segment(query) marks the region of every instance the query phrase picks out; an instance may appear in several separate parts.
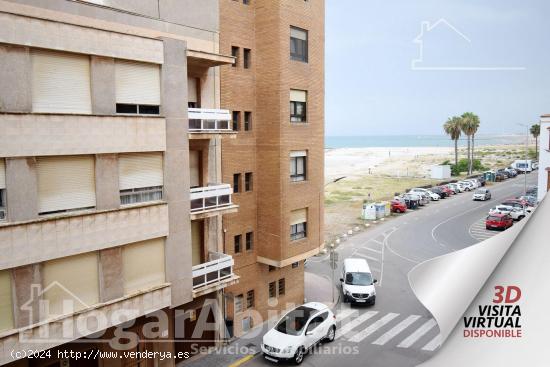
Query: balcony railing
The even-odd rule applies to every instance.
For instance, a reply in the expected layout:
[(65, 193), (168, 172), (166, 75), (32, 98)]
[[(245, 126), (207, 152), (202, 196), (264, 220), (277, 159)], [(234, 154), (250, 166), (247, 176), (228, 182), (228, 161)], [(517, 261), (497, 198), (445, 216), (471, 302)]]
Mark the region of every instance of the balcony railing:
[(226, 254), (214, 252), (209, 252), (209, 261), (192, 267), (193, 285), (193, 290), (206, 286), (214, 284), (224, 280), (232, 278), (234, 261), (232, 256)]
[(233, 205), (231, 196), (233, 191), (229, 184), (215, 184), (204, 187), (192, 188), (190, 192), (191, 213), (198, 213), (215, 209), (220, 209), (231, 206)]
[(189, 130), (190, 133), (206, 133), (229, 132), (233, 132), (231, 122), (232, 118), (229, 110), (214, 109), (188, 108)]

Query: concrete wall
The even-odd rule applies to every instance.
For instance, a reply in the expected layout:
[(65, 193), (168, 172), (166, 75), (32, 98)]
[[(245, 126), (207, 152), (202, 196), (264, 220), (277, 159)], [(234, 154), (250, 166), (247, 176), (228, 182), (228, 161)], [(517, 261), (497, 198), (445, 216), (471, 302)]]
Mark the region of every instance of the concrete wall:
[(99, 252), (99, 278), (100, 302), (105, 302), (114, 299), (122, 297), (124, 293), (123, 271), (122, 266), (122, 247), (116, 247), (118, 248), (106, 249)]
[(95, 156), (95, 178), (96, 200), (96, 209), (99, 210), (114, 209), (119, 208), (120, 204), (119, 172), (118, 167), (118, 158), (116, 154), (99, 154)]
[(216, 32), (219, 30), (219, 0), (159, 0), (160, 12), (160, 18), (166, 21)]
[(165, 61), (161, 73), (163, 112), (166, 119), (166, 150), (164, 162), (164, 185), (165, 199), (169, 204), (169, 232), (165, 245), (167, 281), (172, 282), (172, 306), (180, 305), (192, 300), (192, 254), (190, 221), (189, 176), (189, 150), (187, 109), (186, 105), (187, 97), (187, 81), (186, 46), (184, 42), (171, 39), (164, 39)]
[[(6, 187), (8, 219), (9, 222), (31, 220), (37, 218), (38, 214), (38, 196), (37, 185), (36, 164), (33, 158), (6, 158)], [(8, 246), (8, 241), (4, 242), (0, 241), (0, 247)]]
[(115, 84), (115, 71), (114, 58), (95, 56), (92, 55), (90, 65), (92, 108), (92, 113), (96, 115), (114, 115), (116, 111)]
[(40, 298), (33, 294), (33, 286), (41, 286), (40, 264), (34, 264), (13, 269), (12, 274), (13, 278), (15, 313), (15, 323), (16, 327), (24, 327), (34, 323), (38, 322), (39, 310), (39, 300)]
[[(28, 47), (0, 45), (0, 84), (2, 87), (0, 90), (0, 112), (4, 112), (8, 111), (15, 112), (30, 112), (32, 108), (31, 97), (31, 63), (29, 51)], [(12, 87), (17, 86), (17, 88)]]

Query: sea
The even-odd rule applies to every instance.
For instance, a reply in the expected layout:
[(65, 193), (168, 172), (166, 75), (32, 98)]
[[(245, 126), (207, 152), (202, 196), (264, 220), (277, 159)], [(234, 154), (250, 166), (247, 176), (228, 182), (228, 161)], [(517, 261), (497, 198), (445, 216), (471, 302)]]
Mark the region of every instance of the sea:
[[(325, 149), (348, 148), (379, 147), (454, 147), (454, 143), (448, 136), (442, 135), (372, 135), (368, 136), (325, 136)], [(524, 144), (527, 136), (518, 134), (498, 135), (481, 135), (475, 137), (475, 146), (494, 145), (511, 145)], [(467, 146), (467, 142), (466, 137), (459, 139), (458, 145), (461, 147)]]

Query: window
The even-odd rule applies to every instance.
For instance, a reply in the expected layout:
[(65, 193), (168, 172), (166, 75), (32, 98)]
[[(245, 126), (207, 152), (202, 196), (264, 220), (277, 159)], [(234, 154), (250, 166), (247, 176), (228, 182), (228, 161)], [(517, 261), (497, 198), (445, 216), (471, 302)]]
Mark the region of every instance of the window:
[(165, 264), (164, 241), (163, 237), (157, 239), (149, 240), (123, 246), (122, 249), (122, 267), (124, 294), (127, 295), (140, 291), (149, 289), (154, 286), (157, 286), (165, 283)]
[(115, 85), (116, 113), (127, 114), (159, 115), (160, 111), (160, 69), (159, 65), (147, 63), (122, 60), (115, 60)]
[(242, 319), (242, 332), (249, 332), (253, 325), (252, 322), (252, 317), (249, 316)]
[(247, 232), (246, 235), (246, 242), (245, 247), (246, 245), (246, 250), (248, 251), (253, 249), (253, 232)]
[(233, 192), (235, 193), (239, 193), (240, 191), (240, 186), (241, 174), (239, 173), (233, 175)]
[(246, 48), (243, 51), (243, 66), (245, 69), (249, 69), (251, 66), (251, 50)]
[(290, 121), (294, 123), (303, 123), (307, 122), (307, 92), (300, 90), (290, 90)]
[(68, 53), (37, 50), (32, 49), (31, 53), (32, 67), (32, 111), (50, 113), (75, 113), (88, 114), (92, 113), (91, 101), (90, 60), (89, 56)]
[(235, 303), (235, 313), (243, 312), (243, 296), (244, 295), (240, 294), (236, 296), (235, 297), (234, 301)]
[(249, 290), (247, 293), (247, 297), (246, 304), (247, 308), (253, 308), (254, 306), (254, 290)]
[(280, 296), (285, 295), (285, 279), (283, 278), (278, 280), (278, 295)]
[(234, 236), (234, 253), (240, 253), (241, 251), (241, 242), (242, 236), (239, 234)]
[(80, 210), (94, 208), (96, 204), (95, 185), (95, 164), (93, 156), (76, 156), (37, 157), (38, 210), (40, 215)]
[(277, 297), (276, 290), (276, 282), (270, 282), (269, 285), (269, 298), (275, 298)]
[(119, 176), (120, 198), (121, 205), (124, 205), (150, 201), (161, 200), (163, 193), (163, 161), (162, 152), (154, 153), (141, 153), (119, 154)]
[(240, 119), (240, 112), (238, 111), (234, 111), (233, 110), (232, 115), (233, 131), (239, 131)]
[(6, 192), (5, 171), (5, 166), (4, 159), (0, 159), (0, 221), (2, 221), (6, 219)]
[(245, 174), (245, 191), (252, 191), (253, 185), (253, 173), (249, 172), (248, 172), (246, 173)]
[(307, 209), (299, 209), (291, 212), (290, 221), (290, 237), (292, 241), (300, 239), (307, 237)]
[(296, 262), (292, 263), (292, 268), (298, 268), (299, 266), (299, 262)]
[(268, 271), (271, 272), (275, 271), (276, 267), (269, 265), (268, 267)]
[(246, 131), (250, 131), (252, 128), (252, 113), (248, 111), (244, 112), (244, 130)]
[(250, 4), (250, 0), (243, 0), (243, 4), (248, 5)]
[(292, 182), (305, 181), (306, 179), (306, 169), (307, 151), (294, 151), (290, 153), (290, 177)]
[(291, 60), (299, 61), (304, 62), (308, 62), (308, 32), (302, 29), (294, 27), (290, 27), (290, 56)]
[(239, 47), (233, 46), (232, 45), (231, 52), (232, 56), (235, 57), (235, 63), (231, 66), (236, 67), (238, 66), (239, 56)]

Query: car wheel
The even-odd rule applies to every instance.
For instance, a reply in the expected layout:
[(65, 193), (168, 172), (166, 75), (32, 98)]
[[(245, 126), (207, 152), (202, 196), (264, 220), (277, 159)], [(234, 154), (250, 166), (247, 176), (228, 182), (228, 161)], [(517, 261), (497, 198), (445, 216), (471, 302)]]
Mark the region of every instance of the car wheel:
[(488, 226), (486, 226), (486, 230), (490, 230), (491, 228)]
[(294, 358), (294, 361), (296, 365), (300, 365), (303, 361), (304, 355), (304, 349), (305, 348), (301, 347), (296, 351)]
[(335, 337), (335, 332), (336, 328), (335, 326), (331, 326), (328, 331), (326, 336), (325, 339), (326, 342), (330, 342), (334, 341)]
[(524, 218), (526, 217), (522, 215), (523, 216), (519, 216), (518, 219), (518, 221), (520, 221)]

